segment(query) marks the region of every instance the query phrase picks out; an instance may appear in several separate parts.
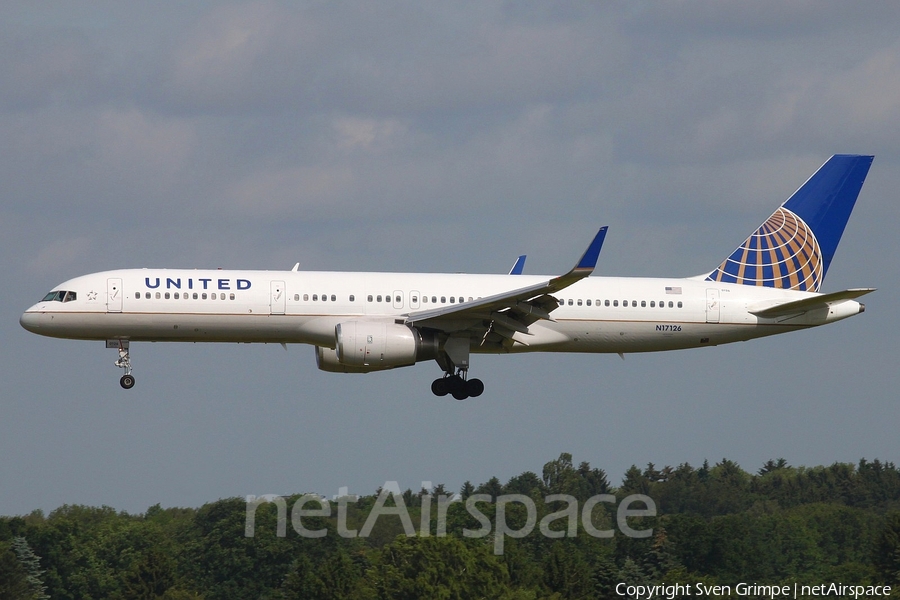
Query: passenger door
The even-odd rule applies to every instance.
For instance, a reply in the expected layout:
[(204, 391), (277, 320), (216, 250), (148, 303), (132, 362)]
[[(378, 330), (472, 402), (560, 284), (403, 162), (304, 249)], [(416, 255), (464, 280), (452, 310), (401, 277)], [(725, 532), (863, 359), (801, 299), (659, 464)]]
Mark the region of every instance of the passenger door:
[(707, 323), (718, 323), (720, 319), (720, 298), (718, 289), (706, 289), (706, 319)]
[(286, 301), (286, 297), (284, 281), (270, 281), (270, 314), (277, 315), (281, 315), (285, 314)]
[(123, 302), (122, 279), (118, 278), (110, 278), (107, 282), (107, 312), (122, 312)]

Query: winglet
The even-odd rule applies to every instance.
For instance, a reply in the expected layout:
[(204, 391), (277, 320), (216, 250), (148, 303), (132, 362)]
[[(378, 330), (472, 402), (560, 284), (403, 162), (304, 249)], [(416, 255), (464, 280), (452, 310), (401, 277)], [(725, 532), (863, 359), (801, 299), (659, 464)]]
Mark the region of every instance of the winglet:
[(526, 255), (520, 255), (509, 272), (510, 275), (521, 275), (524, 270), (524, 266), (526, 258)]
[[(574, 268), (573, 271), (586, 276), (593, 272), (597, 262), (607, 232), (608, 226), (600, 228), (593, 240), (579, 261)], [(585, 270), (588, 273), (584, 274)]]

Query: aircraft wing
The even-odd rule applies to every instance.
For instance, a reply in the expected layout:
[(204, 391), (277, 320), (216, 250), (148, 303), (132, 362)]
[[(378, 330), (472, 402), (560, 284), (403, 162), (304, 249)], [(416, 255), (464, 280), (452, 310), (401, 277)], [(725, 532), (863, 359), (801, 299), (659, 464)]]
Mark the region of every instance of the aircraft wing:
[(406, 323), (450, 332), (469, 331), (482, 335), (482, 344), (489, 342), (512, 342), (514, 333), (528, 334), (528, 326), (540, 319), (553, 320), (549, 313), (558, 307), (557, 300), (550, 295), (567, 287), (593, 273), (608, 228), (604, 226), (597, 233), (578, 263), (567, 273), (539, 283), (467, 302), (434, 309), (411, 312), (406, 316)]
[(752, 306), (747, 309), (750, 313), (763, 318), (774, 318), (783, 316), (794, 315), (819, 308), (825, 308), (833, 304), (855, 299), (874, 291), (877, 288), (854, 288), (838, 292), (818, 295), (798, 300), (784, 302), (773, 305), (769, 304)]

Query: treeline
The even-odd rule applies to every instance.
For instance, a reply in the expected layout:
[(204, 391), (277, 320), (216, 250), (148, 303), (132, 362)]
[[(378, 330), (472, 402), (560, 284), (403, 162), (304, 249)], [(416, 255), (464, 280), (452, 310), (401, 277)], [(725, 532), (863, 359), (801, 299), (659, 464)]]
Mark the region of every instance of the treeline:
[[(630, 468), (619, 487), (611, 486), (604, 471), (564, 454), (544, 465), (541, 475), (527, 471), (503, 483), (496, 477), (477, 486), (466, 481), (456, 501), (437, 508), (445, 487), (400, 493), (382, 505), (391, 513), (370, 521), (383, 490), (342, 505), (342, 515), (333, 501), (328, 516), (315, 516), (315, 501), (297, 508), (299, 496), (284, 499), (288, 520), (275, 502), (264, 503), (255, 508), (253, 536), (248, 537), (248, 502), (242, 498), (223, 499), (195, 509), (153, 507), (135, 516), (106, 507), (64, 506), (45, 516), (40, 510), (26, 516), (0, 517), (0, 599), (156, 599), (179, 600), (334, 598), (618, 598), (616, 584), (674, 583), (735, 585), (740, 582), (883, 584), (900, 585), (900, 471), (894, 464), (875, 461), (810, 468), (792, 467), (782, 460), (769, 461), (755, 473), (748, 473), (728, 459), (712, 465)], [(626, 518), (628, 527), (653, 534), (645, 538), (624, 536), (617, 511), (623, 501), (637, 493), (651, 498), (657, 515)], [(478, 515), (466, 506), (480, 494), (487, 496)], [(295, 530), (301, 508), (304, 531), (317, 531), (318, 537), (306, 537)], [(528, 535), (513, 537), (516, 531), (529, 531), (529, 502), (537, 512)], [(506, 535), (499, 555), (496, 542), (505, 526)], [(519, 499), (496, 511), (512, 493)], [(464, 530), (484, 533), (481, 537), (466, 537)], [(404, 535), (411, 523), (420, 535)], [(597, 531), (608, 531), (611, 537), (598, 537)]]

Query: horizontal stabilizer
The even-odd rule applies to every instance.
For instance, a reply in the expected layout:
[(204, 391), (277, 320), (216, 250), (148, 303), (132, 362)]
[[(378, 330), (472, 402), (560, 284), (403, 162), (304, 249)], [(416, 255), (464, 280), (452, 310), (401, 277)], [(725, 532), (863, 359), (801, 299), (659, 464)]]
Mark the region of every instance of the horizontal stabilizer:
[(855, 288), (833, 293), (818, 295), (798, 300), (772, 305), (768, 302), (762, 305), (752, 306), (747, 309), (750, 313), (763, 318), (773, 318), (801, 313), (849, 300), (853, 300), (873, 291), (877, 288)]

